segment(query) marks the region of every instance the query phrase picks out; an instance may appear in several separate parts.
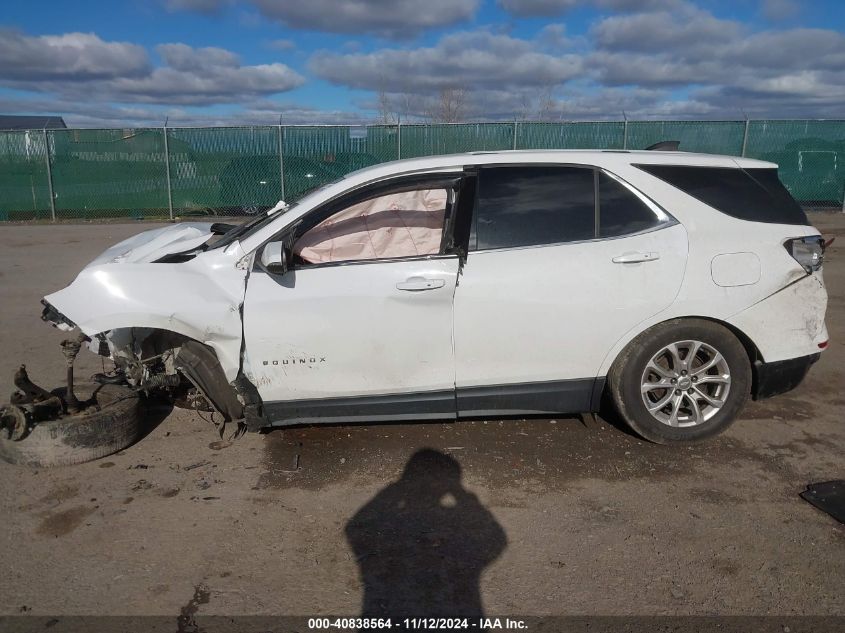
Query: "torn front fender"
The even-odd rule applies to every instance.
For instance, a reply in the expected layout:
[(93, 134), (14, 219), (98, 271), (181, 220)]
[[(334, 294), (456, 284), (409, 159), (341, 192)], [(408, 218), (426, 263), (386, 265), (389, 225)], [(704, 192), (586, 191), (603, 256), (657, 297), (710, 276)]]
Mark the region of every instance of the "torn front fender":
[(227, 380), (235, 380), (240, 366), (242, 328), (240, 308), (244, 299), (247, 269), (237, 264), (245, 255), (236, 241), (225, 249), (212, 249), (182, 263), (154, 263), (99, 258), (82, 270), (74, 281), (64, 289), (45, 297), (45, 317), (60, 328), (62, 322), (76, 325), (88, 336), (122, 328), (148, 328), (175, 332), (210, 346), (216, 353)]

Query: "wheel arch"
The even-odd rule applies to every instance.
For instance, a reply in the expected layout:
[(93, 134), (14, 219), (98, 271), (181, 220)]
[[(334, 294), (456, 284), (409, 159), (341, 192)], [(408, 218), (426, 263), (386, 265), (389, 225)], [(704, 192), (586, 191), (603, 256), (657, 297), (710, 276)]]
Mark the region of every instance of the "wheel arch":
[[(604, 379), (601, 404), (611, 404), (611, 410), (636, 433), (647, 440), (662, 444), (699, 441), (722, 431), (735, 420), (750, 395), (754, 393), (756, 379), (755, 368), (759, 363), (759, 351), (753, 341), (741, 330), (713, 316), (684, 315), (654, 322), (631, 337), (614, 358)], [(660, 354), (671, 342), (692, 339), (704, 341), (722, 355), (729, 369), (729, 390), (714, 409), (710, 418), (701, 418), (698, 404), (687, 408), (687, 425), (682, 425), (677, 421), (673, 424), (657, 417), (642, 401), (644, 397), (640, 381), (644, 380), (643, 367), (657, 350)], [(701, 399), (694, 394), (694, 385), (685, 386), (662, 383), (661, 408), (674, 391), (674, 405), (671, 416), (677, 416), (684, 399), (696, 401)], [(679, 383), (685, 373), (672, 362)], [(734, 337), (727, 336), (724, 331), (730, 332)], [(681, 359), (675, 351), (676, 361)], [(686, 367), (694, 374), (693, 368)]]
[(173, 368), (191, 383), (226, 420), (239, 420), (244, 418), (245, 401), (252, 401), (241, 392), (245, 389), (249, 392), (246, 396), (251, 396), (254, 388), (240, 371), (234, 380), (229, 381), (218, 348), (185, 332), (174, 329), (138, 327), (120, 327), (97, 334), (92, 339), (99, 342), (99, 350), (94, 350), (103, 355), (105, 345), (112, 360), (117, 357), (132, 358), (133, 362), (143, 364), (168, 352), (173, 352)]
[(615, 346), (603, 364), (604, 371), (599, 375), (605, 375), (609, 373), (611, 368), (634, 340), (642, 334), (654, 328), (670, 321), (701, 320), (710, 322), (722, 326), (736, 336), (742, 345), (746, 352), (752, 372), (754, 383), (751, 389), (756, 389), (756, 374), (755, 367), (758, 362), (763, 362), (763, 357), (758, 347), (747, 334), (735, 325), (716, 317), (705, 315), (685, 315), (683, 316), (676, 316), (651, 323), (645, 328), (635, 332), (633, 331)]

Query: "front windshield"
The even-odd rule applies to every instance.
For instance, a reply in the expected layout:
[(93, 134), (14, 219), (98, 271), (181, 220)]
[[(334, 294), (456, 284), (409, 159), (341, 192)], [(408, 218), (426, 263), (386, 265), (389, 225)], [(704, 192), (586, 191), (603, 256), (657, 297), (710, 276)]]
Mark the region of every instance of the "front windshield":
[(210, 250), (224, 247), (238, 239), (243, 237), (260, 229), (282, 215), (290, 211), (300, 204), (305, 199), (342, 180), (342, 178), (315, 187), (308, 190), (303, 193), (298, 201), (282, 208), (278, 211), (269, 214), (263, 213), (244, 222), (221, 236), (219, 240), (210, 245), (207, 250)]

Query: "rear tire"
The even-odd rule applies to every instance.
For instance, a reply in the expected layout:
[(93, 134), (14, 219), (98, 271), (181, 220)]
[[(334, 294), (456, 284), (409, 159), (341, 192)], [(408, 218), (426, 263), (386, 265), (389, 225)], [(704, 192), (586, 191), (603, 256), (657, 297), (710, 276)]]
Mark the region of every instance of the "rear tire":
[(33, 467), (44, 467), (77, 464), (97, 459), (119, 451), (135, 442), (141, 435), (141, 408), (139, 396), (134, 390), (121, 385), (81, 383), (73, 389), (80, 401), (93, 398), (97, 403), (78, 414), (64, 416), (57, 420), (51, 420), (37, 423), (21, 440), (9, 440), (5, 434), (0, 435), (0, 458), (8, 462)]
[(735, 420), (748, 398), (751, 386), (751, 370), (748, 354), (740, 341), (731, 331), (716, 323), (701, 319), (675, 319), (657, 325), (636, 337), (617, 358), (608, 375), (608, 385), (615, 409), (633, 431), (645, 439), (655, 443), (668, 444), (700, 441), (722, 432)]

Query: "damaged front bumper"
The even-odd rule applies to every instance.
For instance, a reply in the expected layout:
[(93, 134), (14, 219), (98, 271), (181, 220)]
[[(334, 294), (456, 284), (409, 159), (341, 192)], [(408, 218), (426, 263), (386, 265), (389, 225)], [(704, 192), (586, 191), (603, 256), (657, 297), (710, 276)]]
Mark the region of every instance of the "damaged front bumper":
[(76, 324), (69, 319), (45, 299), (41, 299), (41, 304), (44, 306), (42, 312), (41, 318), (44, 321), (63, 331), (70, 331), (76, 328)]
[[(268, 424), (263, 416), (263, 403), (255, 386), (240, 373), (233, 381), (229, 382), (213, 349), (205, 344), (161, 331), (139, 328), (133, 329), (128, 337), (123, 333), (117, 338), (110, 332), (103, 332), (91, 338), (85, 337), (92, 352), (112, 359), (127, 383), (140, 389), (148, 390), (163, 387), (177, 387), (179, 382), (178, 371), (198, 394), (184, 398), (196, 409), (219, 412), (225, 422), (235, 421), (250, 431), (257, 431)], [(46, 300), (42, 300), (42, 319), (60, 330), (68, 331), (78, 328), (73, 322)], [(151, 356), (155, 358), (163, 358), (168, 362), (145, 365), (144, 359)]]

